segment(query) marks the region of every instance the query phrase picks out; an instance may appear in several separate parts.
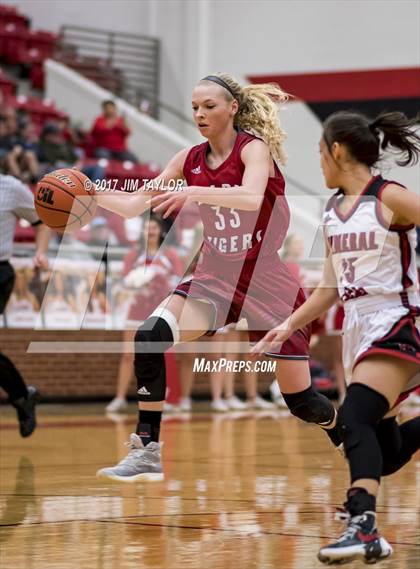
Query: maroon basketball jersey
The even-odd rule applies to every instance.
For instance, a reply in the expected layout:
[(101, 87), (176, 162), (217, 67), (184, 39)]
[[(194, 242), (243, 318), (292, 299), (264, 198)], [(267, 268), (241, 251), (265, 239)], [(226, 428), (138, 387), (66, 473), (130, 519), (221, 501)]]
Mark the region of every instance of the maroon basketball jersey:
[[(284, 194), (285, 185), (284, 178), (275, 164), (275, 176), (269, 178), (260, 211), (247, 211), (199, 203), (200, 214), (204, 227), (204, 240), (202, 249), (203, 255), (222, 256), (223, 260), (256, 259), (259, 255), (263, 257), (273, 254), (281, 247), (289, 225), (290, 213)], [(235, 187), (241, 186), (245, 167), (241, 159), (241, 151), (250, 142), (258, 138), (243, 131), (238, 131), (234, 146), (230, 155), (219, 167), (212, 169), (206, 164), (206, 156), (210, 149), (208, 141), (193, 147), (187, 155), (184, 166), (184, 176), (188, 186), (198, 186), (215, 187), (231, 188), (235, 192)]]

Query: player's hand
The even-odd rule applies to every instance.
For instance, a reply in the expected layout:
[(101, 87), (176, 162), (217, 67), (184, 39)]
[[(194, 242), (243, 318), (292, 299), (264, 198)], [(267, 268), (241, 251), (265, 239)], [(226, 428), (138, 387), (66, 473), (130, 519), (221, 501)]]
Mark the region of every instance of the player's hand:
[(189, 188), (183, 188), (172, 191), (168, 191), (152, 198), (151, 197), (150, 203), (153, 211), (161, 213), (164, 219), (166, 218), (175, 211), (179, 211), (191, 198)]
[(49, 263), (48, 259), (45, 254), (41, 253), (36, 253), (33, 259), (33, 261), (34, 267), (46, 270), (49, 268)]
[(255, 356), (269, 352), (271, 353), (279, 350), (283, 342), (284, 342), (292, 335), (293, 331), (288, 326), (288, 320), (283, 323), (275, 328), (269, 331), (251, 350), (251, 354)]

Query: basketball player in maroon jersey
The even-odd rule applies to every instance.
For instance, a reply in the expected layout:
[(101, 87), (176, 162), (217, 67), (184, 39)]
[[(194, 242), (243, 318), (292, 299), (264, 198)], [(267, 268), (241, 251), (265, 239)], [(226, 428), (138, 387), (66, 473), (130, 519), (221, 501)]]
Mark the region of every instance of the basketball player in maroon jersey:
[[(180, 284), (169, 298), (157, 308), (136, 333), (134, 367), (138, 383), (139, 417), (136, 434), (131, 435), (131, 447), (127, 457), (114, 467), (101, 469), (97, 476), (124, 481), (162, 479), (159, 436), (161, 416), (165, 395), (165, 364), (163, 352), (175, 343), (194, 340), (246, 316), (251, 343), (260, 340), (265, 332), (304, 302), (304, 293), (277, 253), (283, 242), (289, 223), (289, 209), (284, 195), (285, 181), (278, 167), (285, 159), (282, 143), (286, 135), (278, 123), (278, 104), (288, 97), (275, 85), (249, 85), (243, 88), (229, 74), (210, 75), (200, 81), (193, 91), (192, 102), (194, 119), (206, 142), (180, 152), (171, 160), (157, 180), (168, 185), (171, 180), (186, 180), (187, 186), (180, 191), (162, 192), (153, 198), (145, 189), (133, 194), (99, 195), (99, 205), (125, 216), (136, 216), (151, 206), (166, 216), (188, 203), (197, 202), (204, 227), (204, 238), (201, 251), (202, 257), (191, 280)], [(285, 400), (292, 414), (307, 422), (318, 424), (325, 429), (335, 444), (340, 443), (335, 429), (336, 413), (331, 402), (312, 388), (308, 362), (309, 327), (296, 331), (277, 351), (266, 355), (277, 359), (277, 377)]]

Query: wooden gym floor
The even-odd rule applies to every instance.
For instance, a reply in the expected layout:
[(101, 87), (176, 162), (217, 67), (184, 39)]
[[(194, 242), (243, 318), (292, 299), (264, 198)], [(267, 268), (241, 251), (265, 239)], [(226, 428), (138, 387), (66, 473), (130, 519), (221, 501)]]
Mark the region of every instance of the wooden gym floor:
[[(135, 408), (116, 423), (105, 417), (101, 406), (41, 406), (39, 413), (39, 428), (29, 440), (19, 438), (13, 409), (2, 407), (0, 444), (0, 565), (2, 569), (246, 569), (309, 569), (323, 567), (316, 559), (317, 548), (340, 533), (342, 525), (334, 520), (334, 511), (343, 501), (347, 480), (347, 469), (343, 458), (331, 448), (326, 436), (316, 428), (300, 423), (286, 412), (211, 415), (203, 411), (189, 416), (167, 417), (162, 429), (165, 482), (134, 484), (102, 483), (95, 478), (97, 468), (113, 464), (125, 455), (124, 443), (135, 426)], [(418, 455), (408, 466), (383, 482), (378, 504), (379, 528), (395, 548), (394, 556), (380, 564), (381, 569), (416, 569), (420, 558), (419, 521), (420, 463)], [(356, 562), (346, 567), (364, 567), (363, 563)]]

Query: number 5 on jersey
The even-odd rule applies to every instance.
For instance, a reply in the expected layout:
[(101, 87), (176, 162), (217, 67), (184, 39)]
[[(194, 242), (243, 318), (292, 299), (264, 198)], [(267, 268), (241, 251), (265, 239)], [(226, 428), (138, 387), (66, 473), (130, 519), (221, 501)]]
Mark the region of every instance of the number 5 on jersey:
[(342, 259), (342, 272), (348, 282), (353, 283), (355, 279), (355, 268), (354, 264), (356, 260), (357, 262), (357, 257), (353, 257), (349, 258), (346, 258)]

